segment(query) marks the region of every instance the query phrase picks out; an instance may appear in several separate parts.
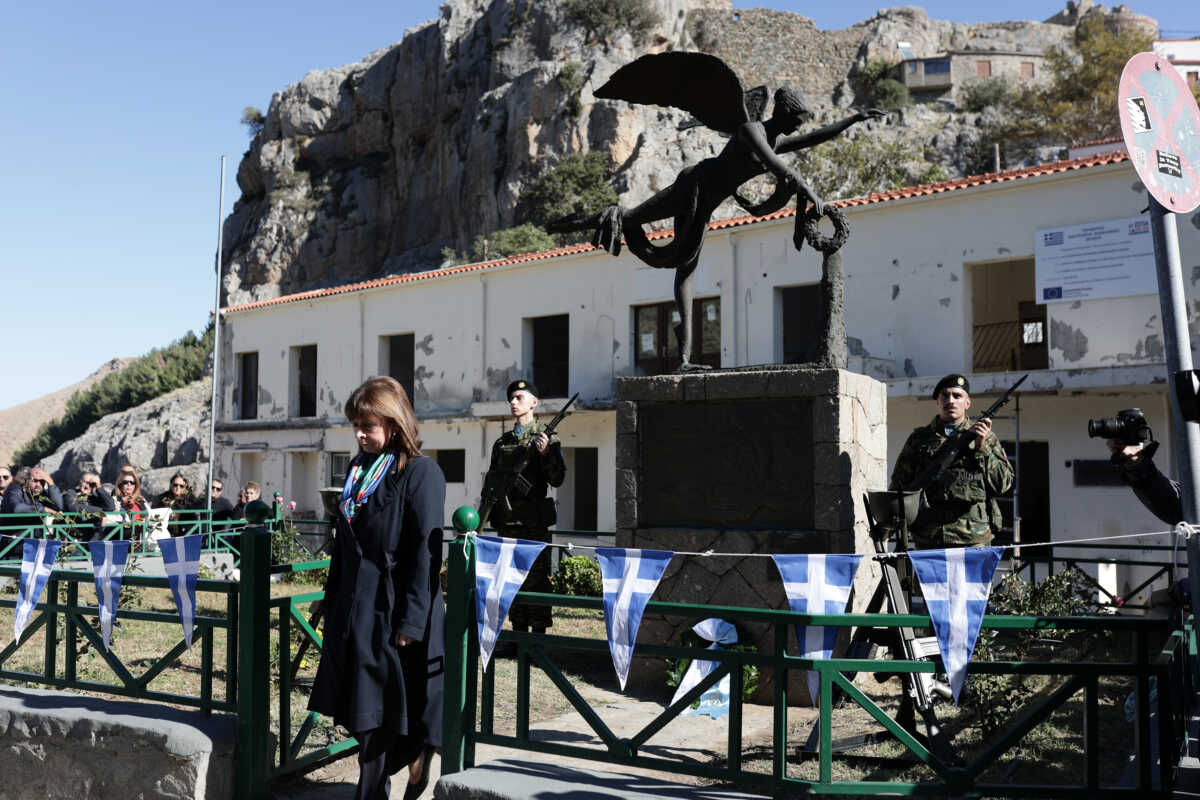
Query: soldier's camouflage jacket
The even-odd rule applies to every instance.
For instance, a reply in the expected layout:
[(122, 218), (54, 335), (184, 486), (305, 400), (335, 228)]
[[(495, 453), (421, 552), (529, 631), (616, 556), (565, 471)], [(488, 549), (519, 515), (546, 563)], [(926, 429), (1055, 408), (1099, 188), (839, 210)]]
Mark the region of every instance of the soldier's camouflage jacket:
[[(911, 527), (910, 532), (915, 548), (989, 544), (1003, 523), (996, 497), (1010, 490), (1013, 482), (1013, 470), (996, 435), (990, 432), (981, 448), (971, 448), (954, 460), (941, 477), (925, 490), (927, 504)], [(930, 424), (916, 429), (909, 435), (896, 462), (891, 479), (891, 489), (914, 489), (913, 484), (947, 440), (943, 422), (937, 416)], [(967, 418), (950, 433), (970, 427), (973, 421)]]
[[(558, 487), (563, 483), (566, 471), (557, 434), (551, 434), (549, 447), (544, 455), (534, 450), (522, 474), (532, 486), (528, 494), (522, 494), (515, 486), (507, 492), (510, 509), (495, 509), (492, 515), (500, 525), (533, 528), (545, 528), (556, 523), (553, 499), (546, 498), (548, 487)], [(519, 459), (523, 447), (530, 445), (535, 437), (544, 431), (545, 425), (536, 421), (522, 427), (519, 436), (514, 428), (504, 432), (493, 444), (489, 469), (485, 481), (486, 486), (501, 482)]]

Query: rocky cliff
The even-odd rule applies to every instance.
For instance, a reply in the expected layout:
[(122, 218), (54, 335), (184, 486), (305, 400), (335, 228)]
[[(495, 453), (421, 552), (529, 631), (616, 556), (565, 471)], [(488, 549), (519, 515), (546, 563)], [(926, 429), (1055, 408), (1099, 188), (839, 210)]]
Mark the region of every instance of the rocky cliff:
[[(864, 100), (856, 77), (870, 57), (897, 60), (901, 41), (920, 57), (953, 50), (1040, 50), (1063, 41), (1092, 2), (1071, 3), (1053, 21), (970, 25), (931, 20), (917, 7), (890, 9), (845, 30), (822, 31), (804, 16), (771, 10), (733, 11), (729, 0), (646, 0), (661, 20), (641, 39), (622, 31), (601, 39), (572, 21), (562, 2), (523, 0), (447, 0), (437, 19), (406, 32), (402, 41), (349, 66), (313, 72), (276, 95), (237, 173), (242, 194), (225, 226), (225, 302), (232, 304), (438, 265), (444, 247), (465, 253), (476, 235), (513, 225), (522, 188), (571, 151), (605, 150), (616, 165), (614, 184), (624, 203), (637, 202), (669, 183), (681, 167), (715, 153), (724, 142), (707, 129), (677, 130), (681, 111), (594, 99), (593, 92), (619, 67), (647, 51), (702, 49), (724, 57), (740, 74), (745, 85), (793, 83), (827, 119)], [(963, 169), (976, 118), (951, 111), (930, 114), (927, 110), (891, 122), (885, 134), (927, 143), (952, 174)]]

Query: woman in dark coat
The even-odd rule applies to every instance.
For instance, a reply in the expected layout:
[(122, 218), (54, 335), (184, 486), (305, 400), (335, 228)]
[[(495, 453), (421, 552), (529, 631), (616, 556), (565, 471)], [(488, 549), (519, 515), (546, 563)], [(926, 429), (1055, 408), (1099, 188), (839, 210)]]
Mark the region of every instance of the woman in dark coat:
[(388, 798), (389, 776), (408, 765), (409, 779), (404, 800), (416, 799), (427, 786), (429, 759), (441, 743), (444, 639), (444, 611), (439, 578), (441, 562), (445, 480), (437, 464), (421, 454), (416, 419), (403, 388), (392, 377), (371, 378), (352, 393), (345, 407), (361, 451), (351, 464), (337, 515), (331, 566), (325, 590), (324, 646), (308, 708), (329, 716), (353, 733), (360, 743), (357, 800)]

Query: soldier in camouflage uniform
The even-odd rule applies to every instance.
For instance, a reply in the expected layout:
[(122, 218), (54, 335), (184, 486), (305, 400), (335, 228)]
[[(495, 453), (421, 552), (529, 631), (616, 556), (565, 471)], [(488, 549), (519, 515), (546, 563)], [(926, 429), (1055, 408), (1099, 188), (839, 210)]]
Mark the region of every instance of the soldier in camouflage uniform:
[(914, 483), (932, 461), (947, 439), (959, 430), (969, 429), (975, 438), (974, 446), (955, 459), (938, 480), (925, 489), (926, 505), (909, 530), (914, 549), (988, 545), (1003, 524), (996, 497), (1008, 491), (1013, 485), (1013, 470), (996, 435), (991, 432), (991, 419), (980, 419), (972, 423), (966, 414), (971, 404), (968, 381), (964, 376), (951, 373), (940, 380), (932, 393), (940, 411), (930, 424), (916, 429), (910, 434), (896, 462), (891, 479), (891, 489), (915, 489)]
[[(553, 498), (546, 497), (549, 486), (560, 487), (565, 479), (566, 469), (557, 435), (543, 433), (544, 426), (534, 419), (534, 410), (538, 404), (537, 389), (530, 381), (518, 380), (508, 384), (507, 394), (515, 425), (499, 437), (493, 445), (489, 470), (485, 479), (487, 486), (502, 482), (506, 473), (510, 472), (525, 446), (532, 444), (534, 451), (522, 474), (531, 487), (523, 494), (515, 484), (494, 508), (490, 518), (499, 532), (505, 537), (551, 542), (551, 535), (548, 529), (557, 520)], [(517, 604), (512, 607), (510, 614), (514, 630), (543, 632), (552, 625), (551, 607)], [(529, 571), (522, 590), (536, 592), (551, 592), (549, 550), (543, 550)]]

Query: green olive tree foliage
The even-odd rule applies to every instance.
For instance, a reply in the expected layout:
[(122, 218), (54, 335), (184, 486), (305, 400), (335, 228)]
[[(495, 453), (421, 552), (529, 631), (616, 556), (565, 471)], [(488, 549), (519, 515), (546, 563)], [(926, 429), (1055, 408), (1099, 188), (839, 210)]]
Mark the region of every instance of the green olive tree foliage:
[(478, 235), (473, 242), (472, 255), (476, 261), (504, 258), (514, 255), (550, 249), (558, 246), (554, 237), (538, 226), (528, 223), (510, 228), (494, 231), (486, 235), (482, 234)]
[(1119, 82), (1124, 65), (1134, 55), (1151, 49), (1153, 35), (1137, 30), (1115, 31), (1106, 26), (1103, 15), (1091, 13), (1078, 24), (1071, 40), (1064, 46), (1049, 49), (1045, 55), (1045, 67), (1050, 80), (1043, 85), (1026, 86), (1008, 93), (996, 120), (985, 126), (978, 148), (986, 154), (991, 152), (993, 143), (1000, 142), (1010, 164), (1018, 163), (1043, 146), (1066, 146), (1092, 140), (1118, 138), (1122, 136), (1117, 104)]
[(941, 165), (930, 160), (924, 150), (902, 139), (888, 140), (868, 135), (838, 138), (799, 153), (795, 160), (797, 168), (821, 198), (829, 201), (887, 191), (909, 185), (931, 183), (947, 179), (948, 175)]
[(629, 32), (636, 44), (644, 44), (655, 27), (662, 23), (662, 17), (644, 0), (564, 0), (563, 7), (569, 20), (579, 25), (585, 30), (588, 40), (606, 42), (625, 32)]
[(573, 153), (564, 157), (552, 168), (530, 183), (521, 194), (518, 209), (518, 218), (542, 225), (571, 214), (594, 214), (618, 202), (617, 195), (609, 183), (613, 172), (611, 158), (605, 151), (591, 151), (586, 153)]
[(75, 392), (68, 401), (62, 417), (43, 424), (32, 439), (16, 450), (13, 456), (14, 463), (32, 465), (55, 452), (61, 445), (83, 434), (91, 424), (106, 415), (126, 410), (200, 379), (213, 345), (213, 329), (211, 323), (201, 336), (189, 332), (165, 348), (156, 348), (119, 371), (107, 375), (87, 389)]

